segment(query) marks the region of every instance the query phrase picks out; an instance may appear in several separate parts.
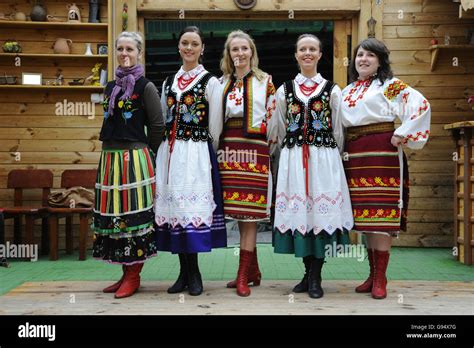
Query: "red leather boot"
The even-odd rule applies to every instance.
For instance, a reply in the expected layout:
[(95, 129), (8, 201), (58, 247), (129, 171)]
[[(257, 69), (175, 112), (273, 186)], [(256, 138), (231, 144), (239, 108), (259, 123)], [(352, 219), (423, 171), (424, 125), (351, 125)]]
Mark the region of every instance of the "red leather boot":
[[(257, 253), (257, 249), (256, 246), (253, 252), (253, 257), (250, 266), (248, 277), (248, 283), (253, 283), (253, 286), (259, 286), (261, 282), (261, 273), (259, 269)], [(227, 288), (236, 288), (236, 284), (237, 282), (238, 281), (234, 280), (227, 283)]]
[(135, 264), (130, 266), (126, 266), (126, 271), (124, 279), (121, 285), (115, 294), (115, 298), (123, 298), (131, 296), (137, 291), (140, 285), (140, 273), (143, 267), (143, 263), (138, 263), (140, 264)]
[(253, 256), (253, 252), (242, 249), (240, 249), (240, 253), (239, 266), (236, 283), (236, 291), (238, 295), (244, 297), (249, 296), (251, 292), (248, 283), (248, 274), (250, 266)]
[(360, 285), (355, 288), (355, 292), (360, 293), (368, 293), (372, 291), (373, 281), (375, 270), (374, 251), (371, 249), (367, 249), (369, 263), (370, 269), (370, 273), (367, 279), (364, 283)]
[(387, 284), (386, 271), (388, 264), (390, 255), (388, 251), (384, 251), (374, 250), (375, 266), (375, 271), (372, 290), (371, 292), (372, 298), (377, 299), (382, 299), (386, 298), (387, 294), (386, 287)]
[(123, 273), (121, 279), (115, 283), (103, 289), (103, 292), (106, 293), (113, 293), (117, 291), (121, 285), (124, 279), (126, 271), (126, 266), (124, 265), (122, 265), (122, 269)]

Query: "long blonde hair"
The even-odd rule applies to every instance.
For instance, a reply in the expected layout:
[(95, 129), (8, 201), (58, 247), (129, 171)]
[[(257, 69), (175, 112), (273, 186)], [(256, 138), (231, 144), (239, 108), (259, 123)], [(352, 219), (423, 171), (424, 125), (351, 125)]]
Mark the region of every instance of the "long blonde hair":
[(244, 39), (248, 42), (252, 52), (252, 56), (250, 62), (250, 68), (253, 73), (260, 82), (269, 75), (258, 68), (259, 61), (256, 47), (254, 42), (252, 38), (246, 33), (240, 30), (236, 30), (229, 33), (224, 47), (223, 56), (220, 63), (220, 68), (223, 73), (224, 77), (228, 77), (235, 72), (235, 68), (234, 63), (230, 55), (230, 44), (233, 39), (238, 38)]

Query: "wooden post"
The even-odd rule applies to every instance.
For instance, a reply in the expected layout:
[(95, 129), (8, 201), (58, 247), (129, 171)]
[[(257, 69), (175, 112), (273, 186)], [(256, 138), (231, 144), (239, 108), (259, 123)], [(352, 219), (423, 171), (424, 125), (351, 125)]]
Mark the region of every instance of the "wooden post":
[(333, 35), (334, 49), (333, 78), (334, 82), (341, 86), (347, 86), (347, 70), (348, 66), (344, 64), (346, 59), (348, 60), (350, 55), (347, 51), (348, 39), (346, 32), (346, 20), (335, 20), (334, 23), (334, 31)]
[(472, 157), (472, 128), (465, 128), (464, 131), (464, 197), (464, 245), (464, 260), (466, 265), (472, 265), (472, 247), (471, 242), (472, 236), (472, 200), (471, 196), (472, 190), (472, 164), (473, 166)]

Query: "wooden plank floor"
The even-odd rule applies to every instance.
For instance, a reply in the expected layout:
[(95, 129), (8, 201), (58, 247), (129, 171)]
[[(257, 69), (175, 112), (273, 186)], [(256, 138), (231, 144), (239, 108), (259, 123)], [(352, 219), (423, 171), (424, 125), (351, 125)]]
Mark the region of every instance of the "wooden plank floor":
[(276, 315), (299, 314), (348, 315), (352, 314), (363, 315), (371, 314), (382, 315), (412, 315), (439, 314), (474, 315), (474, 282), (436, 281), (389, 281), (389, 297), (384, 300), (373, 300), (369, 294), (356, 294), (353, 290), (358, 281), (323, 281), (325, 296), (319, 300), (311, 299), (305, 294), (294, 294), (289, 291), (294, 285), (294, 281), (263, 280), (261, 287), (252, 288), (252, 295), (246, 298), (238, 297), (232, 289), (226, 289), (224, 281), (208, 281), (204, 283), (205, 291), (203, 295), (196, 297), (178, 294), (174, 295), (167, 294), (166, 290), (171, 282), (143, 282), (139, 292), (135, 296), (120, 300), (114, 299), (113, 294), (105, 294), (100, 291), (111, 282), (80, 281), (27, 282), (0, 297), (0, 315), (18, 314), (37, 315), (96, 314), (126, 314), (181, 315), (185, 314), (206, 315), (218, 315), (229, 314), (234, 315), (253, 314)]

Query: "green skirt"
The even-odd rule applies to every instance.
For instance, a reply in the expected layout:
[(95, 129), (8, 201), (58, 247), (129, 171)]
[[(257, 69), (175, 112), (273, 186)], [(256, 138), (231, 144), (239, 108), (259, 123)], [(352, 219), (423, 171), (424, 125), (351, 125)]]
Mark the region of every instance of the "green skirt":
[(293, 235), (291, 231), (284, 233), (282, 233), (276, 229), (273, 233), (272, 243), (275, 253), (288, 254), (293, 254), (297, 257), (313, 256), (317, 258), (322, 258), (336, 256), (338, 247), (350, 244), (349, 232), (347, 230), (341, 231), (339, 230), (330, 235), (327, 232), (323, 231), (315, 235), (311, 232), (307, 233), (303, 235), (297, 232)]

